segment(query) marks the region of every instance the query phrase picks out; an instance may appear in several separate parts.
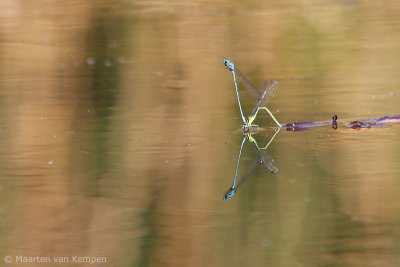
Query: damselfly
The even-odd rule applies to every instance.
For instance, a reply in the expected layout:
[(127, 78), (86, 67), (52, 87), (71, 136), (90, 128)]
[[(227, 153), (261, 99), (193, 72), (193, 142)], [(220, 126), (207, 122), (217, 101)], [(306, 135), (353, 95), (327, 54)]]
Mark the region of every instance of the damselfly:
[[(234, 66), (234, 63), (224, 58), (223, 61), (225, 65), (232, 73), (234, 80), (237, 96), (239, 107), (244, 125), (243, 126), (247, 128), (251, 126), (256, 117), (259, 110), (263, 109), (267, 111), (278, 126), (281, 127), (281, 125), (274, 116), (265, 105), (267, 104), (274, 95), (278, 87), (278, 81), (274, 80), (266, 81), (260, 91), (257, 90), (251, 82), (246, 79), (244, 75), (240, 72), (238, 68)], [(237, 74), (240, 80), (251, 95), (257, 99), (257, 103), (250, 114), (247, 121), (244, 116), (241, 105), (235, 73)]]
[[(255, 140), (250, 133), (245, 134), (242, 141), (239, 153), (233, 184), (226, 193), (223, 198), (223, 200), (228, 200), (233, 197), (237, 190), (252, 173), (256, 170), (258, 166), (262, 165), (266, 171), (274, 174), (278, 173), (278, 169), (274, 160), (267, 152), (267, 149), (274, 139), (280, 130), (278, 127), (274, 134), (264, 148), (260, 148)], [(243, 174), (238, 182), (236, 183), (241, 157), (243, 146), (246, 140), (247, 139), (251, 143), (257, 154), (256, 158), (250, 165)]]

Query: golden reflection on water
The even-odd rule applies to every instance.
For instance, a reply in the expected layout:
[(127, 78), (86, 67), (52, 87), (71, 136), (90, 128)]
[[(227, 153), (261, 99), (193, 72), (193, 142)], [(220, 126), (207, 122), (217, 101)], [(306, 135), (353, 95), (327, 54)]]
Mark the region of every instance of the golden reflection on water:
[[(0, 245), (5, 255), (42, 256), (107, 256), (107, 266), (195, 266), (244, 265), (249, 266), (380, 265), (391, 266), (399, 263), (398, 203), (399, 199), (398, 126), (357, 131), (343, 127), (335, 131), (329, 127), (297, 133), (281, 131), (267, 152), (275, 159), (280, 171), (277, 176), (269, 176), (259, 169), (241, 188), (232, 200), (223, 203), (222, 195), (231, 184), (241, 136), (238, 132), (240, 121), (230, 73), (224, 69), (221, 59), (226, 57), (234, 61), (257, 87), (266, 79), (279, 79), (281, 88), (269, 105), (282, 123), (298, 120), (326, 121), (337, 112), (341, 121), (398, 114), (399, 31), (398, 2), (387, 2), (384, 7), (372, 2), (345, 1), (261, 2), (231, 3), (175, 2), (99, 1), (95, 3), (47, 1), (29, 2), (3, 1), (0, 5), (0, 98), (2, 161), (0, 185), (3, 239)], [(244, 170), (255, 154), (246, 145), (240, 170)], [(245, 110), (250, 110), (255, 101), (241, 89), (241, 96)], [(257, 123), (266, 125), (267, 131), (257, 137), (262, 139), (271, 134), (268, 122), (260, 118)]]

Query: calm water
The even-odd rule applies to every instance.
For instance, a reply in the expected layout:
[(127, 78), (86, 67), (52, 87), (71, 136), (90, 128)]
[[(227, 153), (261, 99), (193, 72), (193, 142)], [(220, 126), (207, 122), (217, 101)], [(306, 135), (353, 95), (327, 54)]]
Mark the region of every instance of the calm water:
[[(279, 79), (280, 86), (269, 107), (281, 123), (296, 121), (328, 121), (337, 113), (341, 122), (399, 114), (400, 75), (400, 4), (394, 0), (381, 6), (373, 1), (269, 1), (222, 1), (212, 4), (205, 1), (179, 2), (159, 1), (94, 1), (47, 1), (23, 2), (5, 0), (0, 3), (0, 202), (1, 260), (14, 260), (6, 266), (361, 266), (398, 266), (400, 262), (400, 125), (369, 129), (354, 130), (341, 125), (335, 130), (328, 126), (298, 132), (280, 131), (266, 151), (276, 163), (280, 173), (272, 175), (259, 166), (241, 186), (232, 199), (223, 202), (222, 197), (232, 185), (242, 137), (240, 130), (241, 122), (231, 73), (222, 64), (222, 57), (232, 60), (258, 88), (267, 79)], [(265, 145), (275, 130), (273, 121), (262, 111), (256, 121), (263, 129), (255, 138), (260, 145)], [(243, 147), (239, 178), (258, 155), (247, 141)], [(240, 85), (242, 104), (246, 114), (250, 113), (255, 101)], [(101, 257), (107, 262), (78, 262), (72, 257)], [(17, 260), (34, 261), (37, 256), (50, 258), (50, 263), (22, 263)], [(54, 257), (67, 257), (64, 263), (55, 263)]]

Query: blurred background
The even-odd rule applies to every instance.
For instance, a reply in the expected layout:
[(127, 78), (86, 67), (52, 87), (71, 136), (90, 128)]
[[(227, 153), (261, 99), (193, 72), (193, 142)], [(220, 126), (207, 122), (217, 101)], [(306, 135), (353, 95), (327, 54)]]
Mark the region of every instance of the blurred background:
[[(298, 132), (280, 131), (268, 149), (268, 155), (275, 160), (280, 174), (272, 175), (258, 167), (228, 202), (221, 199), (232, 184), (241, 142), (241, 120), (231, 73), (223, 67), (222, 58), (229, 58), (259, 89), (267, 78), (279, 80), (279, 89), (268, 106), (282, 124), (298, 120), (311, 121), (330, 121), (333, 114), (337, 114), (340, 122), (399, 114), (400, 75), (400, 2), (386, 0), (384, 5), (374, 1), (340, 0), (280, 1), (105, 1), (1, 0), (0, 5), (0, 201), (1, 262), (6, 255), (31, 257), (84, 256), (106, 257), (108, 261), (95, 266), (396, 266), (400, 263), (400, 154), (399, 125), (357, 131), (340, 124), (336, 131), (329, 126)], [(254, 138), (264, 146), (275, 131), (275, 124), (262, 110), (255, 122), (264, 129)], [(257, 155), (246, 141), (238, 171), (240, 177)], [(256, 101), (238, 84), (245, 115), (249, 114)], [(94, 266), (89, 263), (70, 263), (61, 266)], [(44, 264), (25, 262), (22, 266), (40, 266)]]

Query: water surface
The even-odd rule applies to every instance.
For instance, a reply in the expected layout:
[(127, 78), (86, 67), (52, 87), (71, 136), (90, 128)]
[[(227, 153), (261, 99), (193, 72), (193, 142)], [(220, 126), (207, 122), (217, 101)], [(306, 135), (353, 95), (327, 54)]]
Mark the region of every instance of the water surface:
[[(278, 79), (280, 87), (268, 106), (282, 124), (299, 120), (320, 122), (329, 121), (334, 113), (342, 122), (399, 114), (399, 3), (389, 1), (383, 6), (371, 1), (249, 2), (175, 2), (101, 1), (94, 3), (43, 1), (33, 3), (4, 1), (0, 13), (0, 164), (1, 260), (6, 256), (44, 257), (73, 256), (107, 257), (107, 262), (95, 266), (395, 266), (400, 263), (400, 208), (399, 125), (378, 128), (355, 130), (339, 125), (337, 130), (324, 126), (300, 132), (280, 131), (266, 152), (275, 160), (279, 173), (274, 176), (260, 167), (251, 174), (232, 199), (223, 202), (222, 197), (232, 184), (242, 137), (240, 130), (241, 122), (231, 73), (225, 69), (221, 60), (224, 56), (237, 64), (248, 79), (260, 88), (266, 79)], [(262, 110), (255, 122), (264, 128), (255, 138), (259, 144), (266, 144), (274, 132), (274, 122)], [(245, 142), (238, 175), (243, 173), (257, 155), (250, 144)], [(245, 114), (249, 114), (256, 101), (240, 86), (240, 93)], [(89, 263), (68, 262), (62, 266), (94, 266)], [(43, 266), (38, 263), (25, 263), (24, 266)]]

